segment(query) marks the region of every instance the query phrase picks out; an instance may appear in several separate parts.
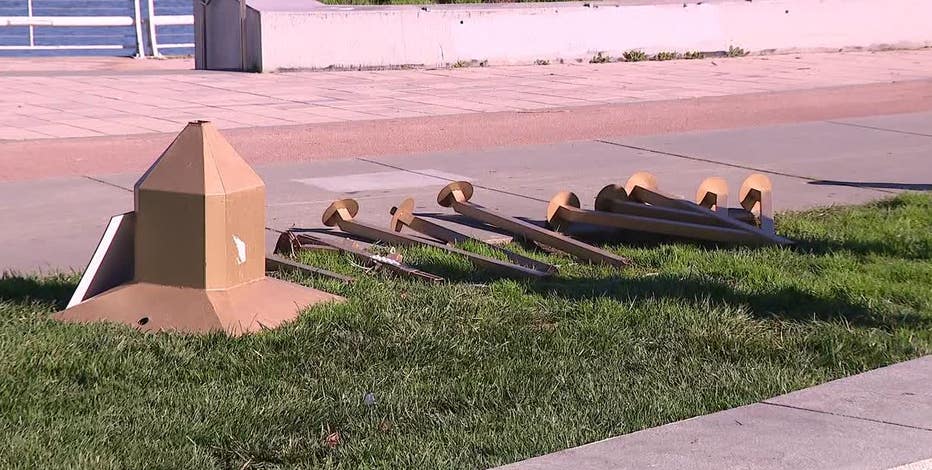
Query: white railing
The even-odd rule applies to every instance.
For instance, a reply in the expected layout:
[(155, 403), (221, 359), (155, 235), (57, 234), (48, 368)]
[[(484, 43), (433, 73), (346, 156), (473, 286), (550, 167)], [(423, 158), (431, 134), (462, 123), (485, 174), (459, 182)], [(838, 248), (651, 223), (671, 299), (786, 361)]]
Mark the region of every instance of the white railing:
[(147, 23), (152, 57), (163, 57), (159, 49), (180, 48), (194, 48), (194, 43), (158, 44), (157, 39), (156, 27), (163, 25), (193, 25), (193, 15), (155, 15), (154, 0), (147, 0), (147, 18), (142, 20), (140, 0), (132, 0), (134, 16), (33, 16), (33, 0), (26, 0), (27, 16), (0, 16), (0, 26), (28, 27), (28, 45), (0, 45), (0, 50), (26, 51), (33, 50), (93, 50), (124, 49), (124, 44), (36, 45), (35, 40), (35, 27), (118, 27), (135, 26), (135, 57), (142, 58), (146, 57), (142, 22)]
[(161, 48), (194, 48), (194, 43), (158, 44), (157, 40), (156, 27), (160, 25), (194, 25), (193, 15), (155, 15), (155, 11), (154, 0), (147, 0), (148, 22), (148, 26), (151, 50), (154, 57), (163, 57), (159, 50)]

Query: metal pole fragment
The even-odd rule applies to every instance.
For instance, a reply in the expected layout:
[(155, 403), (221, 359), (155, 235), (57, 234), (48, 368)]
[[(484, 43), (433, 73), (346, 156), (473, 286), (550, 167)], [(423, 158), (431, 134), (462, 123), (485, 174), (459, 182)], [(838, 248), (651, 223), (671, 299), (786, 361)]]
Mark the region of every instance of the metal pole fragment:
[(630, 266), (630, 260), (593, 246), (578, 241), (563, 235), (515, 218), (498, 214), (481, 206), (469, 202), (474, 190), (470, 183), (462, 181), (449, 184), (438, 193), (438, 203), (444, 207), (450, 207), (460, 214), (492, 225), (537, 242), (547, 245), (584, 260), (619, 267)]
[(455, 231), (424, 219), (413, 214), (414, 202), (413, 198), (407, 198), (398, 206), (391, 208), (390, 212), (393, 217), (389, 227), (399, 233), (404, 225), (420, 233), (450, 244), (461, 243), (465, 241), (471, 241), (486, 247), (505, 256), (515, 264), (527, 267), (548, 274), (556, 273), (557, 269), (555, 266), (524, 256), (501, 247), (487, 243), (483, 241)]
[(725, 226), (753, 233), (773, 244), (786, 245), (793, 242), (777, 235), (772, 231), (763, 230), (731, 217), (721, 212), (714, 211), (691, 202), (673, 197), (663, 193), (657, 188), (656, 180), (653, 175), (645, 172), (639, 172), (632, 176), (625, 185), (625, 189), (629, 198), (636, 201), (654, 206), (686, 210), (705, 215)]
[(356, 280), (352, 277), (343, 275), (324, 269), (315, 267), (292, 260), (276, 254), (271, 254), (266, 256), (266, 271), (295, 271), (315, 275), (319, 275), (332, 278), (345, 283), (352, 283)]
[(743, 183), (739, 193), (740, 203), (743, 208), (752, 213), (756, 213), (760, 223), (760, 230), (765, 233), (775, 236), (775, 230), (773, 218), (772, 183), (768, 177), (760, 173), (750, 175)]
[(669, 207), (650, 205), (638, 202), (633, 202), (627, 198), (623, 188), (613, 185), (608, 185), (599, 192), (596, 198), (594, 207), (596, 211), (617, 213), (679, 221), (700, 224), (711, 224), (725, 226), (726, 223), (701, 213), (683, 209)]
[(729, 191), (727, 181), (720, 177), (713, 176), (707, 178), (702, 181), (697, 189), (696, 198), (696, 204), (707, 209), (727, 215)]
[(408, 266), (400, 262), (394, 262), (370, 253), (353, 242), (334, 240), (325, 240), (306, 233), (287, 231), (283, 232), (275, 231), (281, 234), (276, 246), (276, 253), (290, 252), (304, 249), (305, 242), (317, 246), (329, 246), (352, 256), (359, 262), (367, 266), (378, 269), (385, 269), (397, 274), (413, 277), (420, 280), (434, 283), (444, 281), (443, 277)]
[(683, 237), (722, 242), (752, 244), (765, 244), (770, 242), (749, 231), (699, 223), (683, 222), (675, 220), (599, 211), (583, 210), (576, 195), (570, 192), (560, 192), (552, 198), (547, 210), (548, 224), (559, 229), (564, 229), (576, 222), (600, 226), (654, 233), (664, 235)]
[(549, 273), (542, 272), (519, 265), (515, 265), (439, 243), (416, 238), (353, 220), (358, 211), (358, 203), (352, 199), (344, 199), (332, 203), (325, 211), (322, 218), (323, 223), (328, 226), (337, 226), (342, 230), (351, 234), (397, 246), (429, 246), (466, 257), (472, 263), (478, 267), (492, 269), (506, 274), (537, 278), (549, 276)]

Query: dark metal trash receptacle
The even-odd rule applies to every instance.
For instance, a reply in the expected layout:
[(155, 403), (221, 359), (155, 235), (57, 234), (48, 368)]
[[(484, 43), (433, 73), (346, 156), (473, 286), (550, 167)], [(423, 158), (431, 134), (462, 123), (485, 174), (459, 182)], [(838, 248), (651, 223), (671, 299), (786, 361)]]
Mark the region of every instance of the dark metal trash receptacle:
[(257, 72), (261, 71), (259, 15), (255, 9), (249, 7), (247, 0), (194, 0), (195, 50), (195, 69), (210, 70), (247, 71)]

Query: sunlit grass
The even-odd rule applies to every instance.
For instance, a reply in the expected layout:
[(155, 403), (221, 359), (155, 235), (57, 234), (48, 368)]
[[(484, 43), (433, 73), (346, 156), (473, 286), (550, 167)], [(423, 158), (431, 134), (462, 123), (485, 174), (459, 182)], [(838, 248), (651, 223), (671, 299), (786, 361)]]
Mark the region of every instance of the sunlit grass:
[(431, 285), (363, 271), (338, 253), (305, 254), (303, 261), (357, 277), (352, 286), (321, 278), (294, 279), (347, 297), (347, 303), (315, 307), (286, 328), (234, 339), (219, 335), (144, 334), (118, 326), (59, 324), (48, 315), (61, 308), (78, 278), (71, 276), (36, 278), (6, 277), (0, 283), (0, 465), (32, 468), (265, 468), (277, 466), (329, 467), (458, 468), (487, 467), (747, 403), (932, 352), (932, 197), (912, 193), (872, 205), (783, 214), (777, 220), (780, 233), (801, 242), (796, 247), (755, 249), (672, 244), (609, 247), (634, 260), (635, 267), (619, 271), (577, 263), (573, 259), (513, 248), (560, 266), (560, 276), (543, 282), (500, 279), (475, 269), (462, 259), (431, 249), (403, 251), (407, 262), (447, 276), (452, 282)]

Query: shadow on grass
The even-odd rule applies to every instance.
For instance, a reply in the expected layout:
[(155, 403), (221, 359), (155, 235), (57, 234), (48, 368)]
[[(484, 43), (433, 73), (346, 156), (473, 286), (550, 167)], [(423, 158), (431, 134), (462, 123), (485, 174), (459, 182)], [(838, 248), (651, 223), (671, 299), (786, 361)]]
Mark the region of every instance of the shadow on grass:
[(865, 306), (850, 301), (842, 297), (821, 297), (794, 287), (781, 287), (755, 293), (742, 292), (721, 281), (658, 275), (657, 276), (633, 278), (618, 276), (603, 278), (559, 279), (529, 284), (531, 290), (543, 295), (555, 295), (566, 299), (579, 300), (607, 297), (625, 302), (661, 299), (676, 299), (697, 303), (705, 299), (734, 306), (745, 305), (753, 316), (763, 319), (779, 319), (800, 322), (815, 320), (826, 321), (836, 321), (843, 319), (854, 326), (887, 330), (903, 326), (919, 328), (932, 328), (932, 320), (918, 315), (905, 314), (883, 317)]
[(912, 249), (905, 249), (902, 245), (881, 241), (854, 241), (850, 240), (840, 241), (818, 238), (797, 238), (794, 250), (801, 253), (816, 255), (825, 255), (842, 252), (848, 252), (859, 256), (877, 255), (891, 257), (895, 257), (906, 260), (925, 260), (932, 259), (932, 243), (922, 242)]
[(24, 304), (34, 302), (49, 304), (59, 310), (64, 309), (77, 284), (67, 277), (60, 275), (51, 276), (39, 279), (32, 277), (27, 277), (16, 275), (1, 275), (0, 280), (0, 301), (7, 301)]
[(815, 185), (840, 186), (860, 188), (885, 189), (923, 191), (932, 191), (932, 184), (912, 183), (880, 182), (863, 182), (849, 181), (827, 180), (817, 180), (815, 181), (809, 181), (808, 184)]

